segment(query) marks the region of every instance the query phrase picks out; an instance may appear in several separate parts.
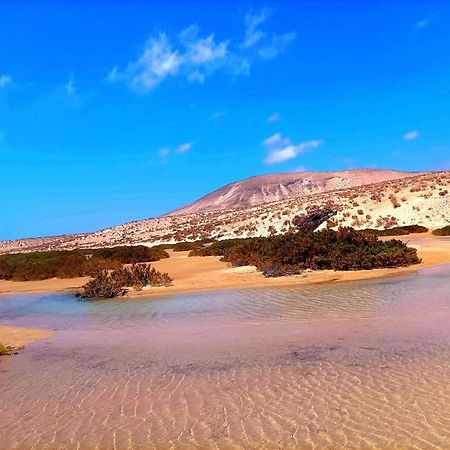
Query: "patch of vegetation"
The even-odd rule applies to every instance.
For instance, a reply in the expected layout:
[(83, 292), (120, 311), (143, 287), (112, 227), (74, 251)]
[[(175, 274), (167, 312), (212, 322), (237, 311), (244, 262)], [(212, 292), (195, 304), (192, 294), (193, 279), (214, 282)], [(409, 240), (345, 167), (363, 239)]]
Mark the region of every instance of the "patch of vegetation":
[(174, 252), (189, 251), (202, 248), (206, 245), (215, 241), (212, 239), (201, 239), (203, 240), (191, 241), (184, 241), (172, 244), (162, 244), (151, 248), (158, 249), (165, 250), (170, 249), (174, 251)]
[(5, 355), (11, 355), (15, 353), (16, 353), (17, 349), (0, 343), (0, 356)]
[(432, 232), (433, 235), (440, 236), (450, 236), (450, 225), (448, 225), (442, 228), (438, 229), (437, 229)]
[(425, 233), (429, 231), (426, 227), (418, 225), (411, 225), (407, 226), (400, 226), (387, 229), (383, 230), (371, 229), (366, 229), (361, 231), (364, 233), (377, 236), (395, 236), (406, 235), (414, 233)]
[(110, 260), (118, 261), (123, 264), (129, 264), (141, 262), (151, 262), (170, 257), (162, 248), (152, 248), (141, 245), (139, 246), (122, 246), (89, 250), (84, 250), (83, 253), (88, 254), (92, 254), (93, 259)]
[(124, 246), (119, 247), (85, 250), (35, 252), (0, 255), (0, 279), (19, 281), (42, 280), (52, 278), (69, 278), (92, 275), (100, 270), (113, 269), (118, 269), (124, 264), (131, 263), (156, 261), (169, 256), (164, 250), (151, 248), (144, 246)]
[(338, 270), (359, 270), (381, 268), (390, 268), (420, 263), (416, 249), (407, 247), (405, 243), (397, 240), (381, 241), (376, 237), (350, 228), (341, 228), (337, 231), (328, 229), (317, 232), (308, 230), (282, 235), (258, 238), (238, 239), (217, 242), (206, 248), (199, 250), (194, 250), (191, 254), (200, 256), (213, 255), (221, 255), (223, 260), (234, 266), (254, 265), (266, 276), (272, 277), (297, 274), (306, 269), (321, 270), (327, 269)]
[(83, 286), (83, 292), (76, 294), (83, 298), (93, 299), (98, 298), (112, 298), (124, 296), (128, 292), (127, 288), (132, 287), (139, 290), (146, 286), (169, 286), (173, 281), (167, 273), (163, 273), (158, 271), (149, 265), (145, 264), (133, 264), (131, 268), (123, 267), (111, 272), (104, 270), (98, 271), (93, 279)]
[(191, 251), (188, 256), (227, 256), (228, 252), (236, 246), (241, 244), (247, 242), (253, 241), (261, 238), (247, 238), (245, 239), (231, 239), (216, 241), (210, 245), (205, 247), (198, 248)]

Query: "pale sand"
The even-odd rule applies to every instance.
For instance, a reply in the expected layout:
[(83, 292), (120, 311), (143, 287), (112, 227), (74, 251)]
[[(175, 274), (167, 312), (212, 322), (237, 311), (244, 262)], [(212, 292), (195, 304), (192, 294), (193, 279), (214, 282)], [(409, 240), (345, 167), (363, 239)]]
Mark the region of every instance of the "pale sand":
[[(286, 277), (266, 278), (253, 267), (229, 268), (226, 263), (220, 261), (220, 257), (187, 257), (188, 252), (169, 252), (171, 258), (151, 263), (156, 269), (168, 273), (174, 280), (173, 285), (169, 287), (147, 287), (138, 292), (130, 290), (129, 297), (143, 297), (167, 295), (213, 290), (311, 284), (329, 282), (353, 281), (400, 275), (413, 272), (426, 267), (443, 264), (450, 263), (450, 239), (432, 236), (430, 232), (425, 234), (414, 234), (396, 238), (408, 242), (410, 246), (417, 247), (419, 256), (423, 259), (421, 264), (402, 268), (353, 271), (308, 271), (301, 275)], [(38, 292), (75, 291), (88, 281), (87, 277), (67, 279), (54, 279), (39, 281), (15, 282), (0, 280), (0, 294), (30, 292)]]
[(0, 325), (0, 343), (6, 346), (10, 346), (15, 348), (19, 348), (29, 344), (35, 341), (49, 338), (53, 333), (49, 330), (29, 328), (17, 327), (12, 327), (8, 326)]

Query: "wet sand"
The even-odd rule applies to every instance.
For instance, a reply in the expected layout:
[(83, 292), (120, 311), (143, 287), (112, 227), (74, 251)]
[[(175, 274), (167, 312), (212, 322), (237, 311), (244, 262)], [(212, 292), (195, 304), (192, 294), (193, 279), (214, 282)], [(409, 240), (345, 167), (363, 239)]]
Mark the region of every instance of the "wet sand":
[[(308, 271), (301, 275), (286, 277), (266, 278), (253, 267), (229, 268), (226, 263), (220, 261), (220, 257), (188, 257), (188, 252), (175, 252), (169, 251), (170, 258), (152, 263), (155, 268), (161, 271), (166, 272), (174, 279), (173, 285), (169, 287), (146, 287), (141, 291), (130, 291), (128, 297), (142, 297), (157, 296), (226, 289), (305, 285), (332, 282), (354, 281), (402, 275), (414, 272), (420, 269), (442, 264), (450, 263), (450, 239), (434, 236), (429, 233), (395, 237), (407, 242), (418, 249), (418, 254), (423, 261), (421, 264), (402, 268), (353, 271)], [(16, 282), (0, 280), (0, 294), (27, 292), (54, 292), (65, 291), (74, 292), (87, 282), (89, 278), (83, 277), (70, 279), (54, 279), (39, 281)]]
[(52, 334), (52, 332), (48, 330), (32, 328), (15, 327), (0, 325), (0, 343), (6, 346), (9, 346), (15, 348), (20, 348), (29, 344), (36, 341), (49, 338)]

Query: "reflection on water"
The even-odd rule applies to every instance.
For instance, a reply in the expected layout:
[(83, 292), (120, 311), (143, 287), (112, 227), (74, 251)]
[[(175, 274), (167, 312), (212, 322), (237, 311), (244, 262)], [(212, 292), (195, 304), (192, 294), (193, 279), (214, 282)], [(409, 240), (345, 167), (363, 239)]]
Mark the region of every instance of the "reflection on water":
[(50, 328), (56, 331), (51, 339), (33, 344), (13, 358), (2, 359), (0, 366), (0, 448), (119, 448), (450, 448), (450, 267), (443, 267), (400, 278), (331, 285), (226, 291), (153, 299), (81, 302), (69, 295), (17, 295), (0, 297), (1, 324)]

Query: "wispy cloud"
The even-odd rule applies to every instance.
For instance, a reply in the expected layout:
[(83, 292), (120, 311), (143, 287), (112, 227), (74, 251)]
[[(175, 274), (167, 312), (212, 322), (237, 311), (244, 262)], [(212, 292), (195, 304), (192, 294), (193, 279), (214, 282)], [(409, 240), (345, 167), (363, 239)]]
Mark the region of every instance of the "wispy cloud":
[(294, 33), (279, 35), (262, 31), (259, 27), (266, 22), (270, 15), (269, 10), (263, 10), (256, 15), (246, 15), (245, 20), (245, 36), (243, 44), (234, 38), (218, 39), (214, 33), (202, 35), (197, 25), (190, 25), (175, 36), (171, 36), (163, 32), (149, 38), (145, 44), (139, 57), (134, 61), (129, 62), (124, 68), (114, 67), (107, 76), (108, 82), (120, 82), (124, 83), (137, 92), (148, 92), (164, 81), (172, 77), (181, 77), (190, 83), (204, 83), (207, 78), (216, 73), (220, 72), (233, 77), (249, 75), (252, 64), (259, 60), (265, 60), (272, 59), (285, 50), (290, 41), (294, 38)]
[(74, 108), (80, 108), (83, 104), (83, 98), (78, 89), (76, 80), (74, 74), (70, 72), (66, 84), (60, 85), (52, 95), (57, 101), (62, 102), (67, 106)]
[(273, 59), (286, 50), (287, 47), (296, 35), (294, 32), (287, 32), (283, 34), (277, 34), (264, 31), (261, 27), (272, 15), (272, 10), (265, 8), (255, 14), (250, 14), (245, 17), (246, 28), (245, 33), (245, 38), (243, 44), (244, 48), (250, 48), (257, 47), (257, 55), (262, 59), (266, 60)]
[(284, 52), (288, 46), (294, 39), (296, 35), (293, 31), (292, 33), (288, 33), (281, 35), (276, 35), (272, 37), (270, 44), (267, 45), (261, 48), (258, 53), (261, 58), (267, 60), (275, 58), (280, 54)]
[(274, 164), (283, 162), (295, 158), (300, 154), (310, 149), (315, 148), (323, 144), (323, 140), (314, 140), (303, 142), (299, 144), (293, 144), (289, 138), (283, 138), (280, 133), (277, 133), (263, 141), (262, 145), (267, 149), (268, 153), (264, 161), (267, 164)]
[(413, 140), (417, 139), (420, 135), (419, 131), (417, 130), (413, 130), (409, 132), (408, 132), (403, 136), (403, 140)]
[(187, 142), (178, 146), (176, 151), (178, 152), (176, 153), (185, 153), (191, 150), (193, 146), (193, 142)]
[(435, 14), (433, 14), (419, 21), (415, 24), (415, 28), (418, 29), (422, 29), (428, 26), (435, 17)]
[(233, 75), (239, 75), (248, 73), (248, 65), (245, 60), (229, 50), (227, 41), (217, 41), (213, 33), (205, 37), (200, 37), (198, 27), (190, 26), (181, 32), (176, 39), (170, 39), (167, 34), (161, 33), (156, 37), (152, 37), (146, 42), (143, 52), (137, 61), (131, 62), (123, 71), (116, 67), (109, 73), (108, 78), (110, 82), (123, 81), (137, 92), (148, 92), (170, 77), (182, 76), (189, 82), (203, 83), (207, 77), (220, 70)]
[(0, 75), (0, 88), (6, 87), (12, 83), (12, 77), (8, 75), (4, 74)]
[[(162, 163), (166, 163), (167, 162), (169, 157), (173, 152), (171, 148), (169, 147), (163, 147), (159, 149), (157, 153), (159, 158)], [(181, 154), (186, 153), (190, 151), (194, 145), (194, 142), (186, 142), (179, 145), (175, 148), (174, 153)]]
[(244, 44), (243, 42), (244, 47), (249, 48), (253, 47), (259, 42), (266, 36), (266, 32), (262, 31), (259, 27), (269, 18), (272, 13), (271, 9), (265, 8), (256, 14), (249, 14), (245, 16), (245, 22), (246, 26)]
[(227, 111), (216, 111), (212, 113), (211, 112), (210, 119), (211, 119), (215, 121), (219, 120), (227, 114)]
[(70, 72), (68, 80), (65, 86), (65, 88), (67, 95), (73, 96), (76, 95), (75, 88), (75, 81), (74, 74)]
[(170, 149), (166, 147), (165, 147), (158, 149), (158, 154), (161, 161), (161, 162), (166, 163), (169, 155), (170, 155)]
[(281, 121), (281, 115), (277, 112), (271, 115), (267, 118), (267, 122), (272, 123)]

